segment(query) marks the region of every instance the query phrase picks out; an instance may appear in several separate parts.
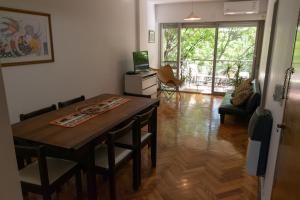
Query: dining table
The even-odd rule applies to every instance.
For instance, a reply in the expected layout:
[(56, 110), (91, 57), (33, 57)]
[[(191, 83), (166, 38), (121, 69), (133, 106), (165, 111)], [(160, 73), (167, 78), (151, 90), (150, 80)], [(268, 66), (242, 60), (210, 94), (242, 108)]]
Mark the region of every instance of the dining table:
[[(13, 124), (12, 127), (14, 139), (31, 145), (43, 145), (47, 150), (48, 155), (60, 158), (72, 160), (79, 162), (86, 173), (87, 181), (87, 196), (89, 200), (96, 200), (97, 198), (96, 176), (95, 169), (95, 146), (100, 143), (106, 140), (108, 133), (115, 128), (129, 120), (155, 106), (153, 121), (154, 119), (154, 124), (152, 128), (155, 139), (155, 143), (153, 145), (155, 156), (155, 164), (156, 166), (157, 130), (157, 108), (159, 105), (159, 100), (155, 99), (132, 96), (109, 94), (102, 94), (74, 104), (30, 119)], [(103, 101), (113, 97), (122, 97), (128, 99), (127, 102), (106, 112), (102, 113), (91, 119), (75, 127), (65, 127), (54, 125), (49, 122), (78, 111), (78, 108), (94, 104)]]

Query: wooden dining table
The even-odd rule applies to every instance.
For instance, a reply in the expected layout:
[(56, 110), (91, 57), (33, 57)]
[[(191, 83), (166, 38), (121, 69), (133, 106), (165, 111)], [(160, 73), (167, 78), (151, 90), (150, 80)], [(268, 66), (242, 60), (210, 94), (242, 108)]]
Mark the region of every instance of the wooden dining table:
[[(97, 144), (105, 140), (108, 132), (123, 123), (131, 119), (137, 115), (155, 106), (154, 117), (154, 123), (153, 132), (156, 141), (157, 127), (157, 108), (160, 100), (133, 96), (121, 96), (130, 100), (129, 101), (111, 110), (101, 114), (79, 125), (72, 128), (67, 128), (50, 124), (50, 122), (59, 118), (75, 112), (81, 107), (87, 106), (114, 97), (119, 97), (121, 95), (105, 94), (100, 95), (58, 110), (47, 113), (12, 125), (14, 139), (23, 142), (29, 143), (33, 145), (44, 145), (47, 150), (49, 156), (53, 156), (66, 159), (74, 160), (81, 163), (87, 174), (87, 191), (89, 200), (97, 200), (95, 165), (95, 156), (94, 149)], [(156, 142), (152, 148), (156, 149)]]

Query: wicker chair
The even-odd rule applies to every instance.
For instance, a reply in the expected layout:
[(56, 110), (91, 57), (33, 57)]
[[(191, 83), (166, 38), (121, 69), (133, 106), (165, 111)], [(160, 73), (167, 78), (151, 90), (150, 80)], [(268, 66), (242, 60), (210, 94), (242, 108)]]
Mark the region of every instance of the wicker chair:
[(168, 99), (172, 97), (175, 93), (175, 92), (179, 92), (179, 96), (180, 94), (180, 93), (178, 89), (183, 83), (185, 81), (182, 79), (177, 79), (174, 75), (172, 68), (170, 65), (166, 65), (166, 66), (160, 68), (155, 71), (157, 71), (158, 79), (160, 83), (160, 88), (161, 90), (165, 95)]

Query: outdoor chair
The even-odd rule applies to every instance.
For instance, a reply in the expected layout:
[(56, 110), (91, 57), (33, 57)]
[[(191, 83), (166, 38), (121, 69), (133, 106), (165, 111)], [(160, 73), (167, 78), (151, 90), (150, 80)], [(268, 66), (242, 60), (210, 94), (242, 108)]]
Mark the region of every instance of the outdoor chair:
[(182, 79), (177, 79), (174, 75), (172, 68), (170, 65), (165, 65), (167, 66), (162, 67), (157, 70), (158, 79), (160, 83), (160, 88), (161, 90), (165, 95), (168, 99), (172, 97), (175, 93), (176, 92), (178, 92), (180, 96), (180, 91), (177, 89), (183, 84), (184, 80)]

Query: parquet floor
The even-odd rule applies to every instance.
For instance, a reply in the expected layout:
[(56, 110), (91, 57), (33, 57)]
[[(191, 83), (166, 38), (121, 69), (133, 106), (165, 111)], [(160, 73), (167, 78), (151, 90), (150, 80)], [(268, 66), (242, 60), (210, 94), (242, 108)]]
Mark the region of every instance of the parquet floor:
[[(257, 179), (253, 177), (248, 176), (245, 171), (245, 159), (247, 144), (247, 121), (232, 117), (226, 117), (224, 125), (220, 125), (218, 112), (218, 108), (223, 98), (206, 95), (196, 94), (182, 94), (182, 98), (175, 97), (169, 100), (161, 97), (161, 105), (158, 112), (158, 156), (157, 167), (154, 171), (150, 169), (150, 161), (147, 148), (143, 149), (142, 186), (138, 192), (133, 192), (131, 188), (131, 164), (129, 164), (119, 171), (117, 176), (118, 192), (119, 199), (124, 200), (221, 200), (255, 200), (257, 195)], [(63, 200), (74, 199), (74, 192), (73, 183), (68, 183), (59, 196), (53, 196), (53, 199), (61, 199)], [(99, 198), (104, 200), (109, 199), (107, 182), (99, 177), (98, 182), (98, 190)], [(40, 197), (31, 194), (28, 199), (40, 199)]]

